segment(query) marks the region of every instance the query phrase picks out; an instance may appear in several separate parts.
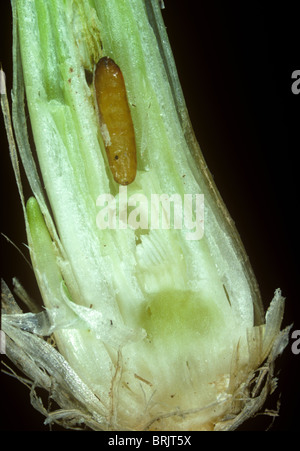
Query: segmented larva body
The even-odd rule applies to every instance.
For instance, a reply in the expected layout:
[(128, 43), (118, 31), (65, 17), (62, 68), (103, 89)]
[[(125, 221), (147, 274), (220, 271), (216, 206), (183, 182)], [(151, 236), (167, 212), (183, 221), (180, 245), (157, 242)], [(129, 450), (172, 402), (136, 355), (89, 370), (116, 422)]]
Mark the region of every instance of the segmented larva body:
[(127, 185), (133, 182), (136, 175), (137, 167), (136, 146), (134, 128), (128, 103), (124, 79), (121, 71), (119, 67), (111, 58), (103, 57), (98, 61), (95, 73), (95, 86), (96, 96), (100, 118), (100, 126), (102, 135), (105, 145), (108, 158), (109, 166), (115, 181), (122, 185)]

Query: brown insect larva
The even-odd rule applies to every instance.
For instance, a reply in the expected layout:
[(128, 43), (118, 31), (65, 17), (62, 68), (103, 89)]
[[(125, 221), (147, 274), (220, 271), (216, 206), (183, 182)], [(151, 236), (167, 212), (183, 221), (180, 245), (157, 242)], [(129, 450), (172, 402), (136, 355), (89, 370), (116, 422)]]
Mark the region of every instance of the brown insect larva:
[(126, 90), (122, 72), (116, 63), (111, 59), (107, 57), (103, 57), (99, 61), (96, 68), (95, 77), (95, 86), (97, 103), (100, 116), (101, 130), (107, 153), (110, 169), (116, 182), (122, 185), (127, 185), (133, 182), (135, 178), (137, 168), (136, 147), (134, 129), (127, 98)]

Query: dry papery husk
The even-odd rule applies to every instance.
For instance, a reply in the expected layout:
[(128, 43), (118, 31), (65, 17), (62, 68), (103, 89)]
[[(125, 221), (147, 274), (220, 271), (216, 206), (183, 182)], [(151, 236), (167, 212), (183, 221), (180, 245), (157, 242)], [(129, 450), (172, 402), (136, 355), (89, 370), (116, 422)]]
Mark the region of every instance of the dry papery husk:
[[(38, 313), (23, 313), (6, 283), (2, 280), (2, 329), (6, 335), (6, 353), (11, 362), (25, 375), (17, 377), (30, 388), (30, 400), (33, 407), (46, 417), (44, 423), (49, 425), (56, 423), (68, 429), (88, 429), (98, 431), (129, 430), (119, 424), (114, 411), (104, 413), (101, 402), (80, 378), (56, 348), (51, 336), (40, 336), (44, 332), (49, 333), (45, 324), (46, 311)], [(229, 431), (234, 430), (261, 410), (269, 394), (273, 393), (277, 386), (277, 379), (275, 375), (275, 360), (288, 344), (290, 327), (280, 330), (284, 308), (284, 299), (281, 294), (280, 290), (276, 290), (274, 297), (266, 314), (264, 325), (252, 328), (248, 335), (248, 361), (245, 365), (245, 357), (242, 358), (239, 343), (233, 356), (230, 374), (224, 376), (216, 382), (219, 386), (219, 396), (213, 404), (188, 411), (177, 410), (153, 417), (145, 415), (145, 423), (135, 430), (169, 431), (190, 430)], [(48, 398), (54, 401), (60, 407), (54, 410), (45, 407), (36, 390), (44, 389), (48, 394)], [(112, 387), (111, 393), (118, 397), (117, 387)], [(121, 357), (118, 361), (121, 366)], [(119, 366), (116, 371), (121, 371)]]

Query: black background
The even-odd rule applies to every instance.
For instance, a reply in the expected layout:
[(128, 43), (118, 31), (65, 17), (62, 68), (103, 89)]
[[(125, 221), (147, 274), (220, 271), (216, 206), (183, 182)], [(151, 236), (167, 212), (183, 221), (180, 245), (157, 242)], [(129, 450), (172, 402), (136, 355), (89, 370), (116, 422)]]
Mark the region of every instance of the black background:
[[(292, 71), (300, 69), (298, 26), (299, 11), (292, 2), (274, 3), (252, 1), (234, 2), (165, 0), (164, 18), (191, 120), (200, 146), (222, 196), (237, 226), (255, 272), (266, 308), (272, 298), (275, 289), (280, 287), (287, 300), (284, 326), (293, 323), (293, 330), (300, 330), (298, 285), (299, 275), (297, 258), (299, 254), (298, 172), (300, 97), (291, 93)], [(0, 391), (1, 403), (1, 429), (6, 431), (49, 430), (42, 424), (43, 418), (29, 404), (29, 391), (18, 382), (2, 374)], [(1, 115), (1, 231), (26, 252), (22, 243), (26, 243), (23, 218), (10, 160)], [(278, 362), (280, 376), (277, 394), (281, 393), (281, 412), (270, 430), (276, 431), (293, 431), (299, 420), (299, 370), (300, 356), (292, 353), (290, 344)], [(9, 283), (15, 274), (33, 295), (38, 295), (31, 271), (18, 251), (1, 236), (1, 276)], [(7, 75), (8, 89), (11, 89), (11, 17), (9, 1), (1, 2), (1, 62)], [(241, 430), (262, 430), (271, 422), (264, 417), (259, 417), (242, 426)], [(274, 409), (276, 397), (266, 406)], [(30, 192), (25, 187), (26, 197)]]

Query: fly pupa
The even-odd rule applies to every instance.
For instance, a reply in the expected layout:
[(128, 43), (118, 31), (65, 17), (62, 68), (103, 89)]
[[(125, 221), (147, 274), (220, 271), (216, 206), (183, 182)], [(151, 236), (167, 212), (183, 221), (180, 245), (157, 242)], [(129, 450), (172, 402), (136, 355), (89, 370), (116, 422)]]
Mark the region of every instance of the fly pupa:
[(102, 136), (104, 141), (108, 158), (109, 166), (115, 181), (122, 185), (127, 185), (133, 182), (136, 176), (137, 167), (136, 146), (134, 128), (128, 103), (126, 89), (122, 72), (117, 64), (110, 57), (103, 57), (98, 62), (95, 73), (95, 84), (96, 96), (100, 118)]

